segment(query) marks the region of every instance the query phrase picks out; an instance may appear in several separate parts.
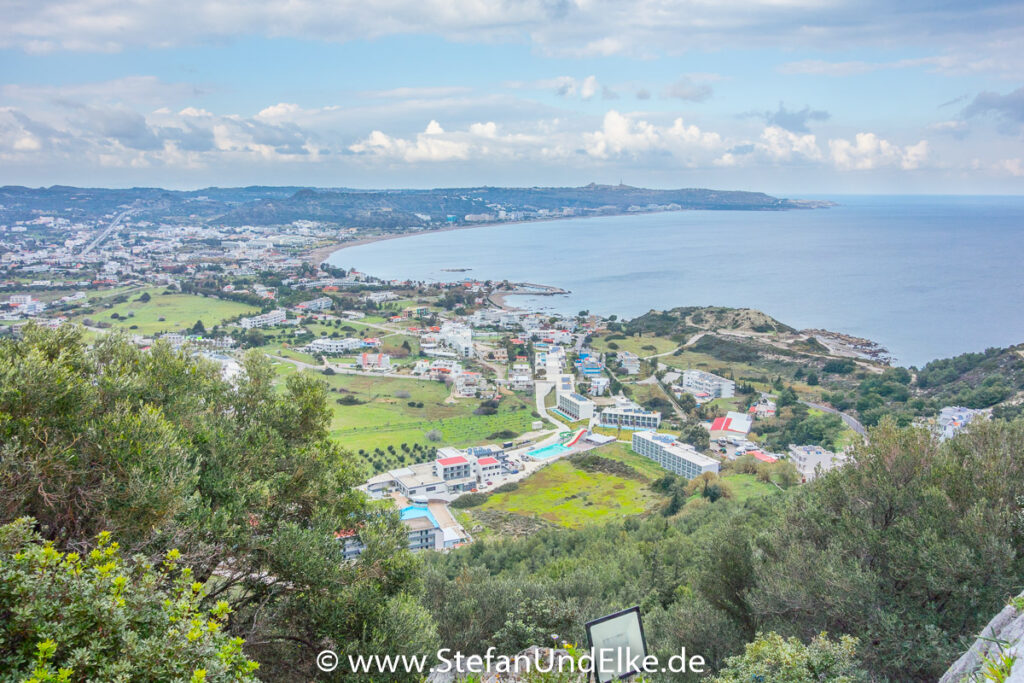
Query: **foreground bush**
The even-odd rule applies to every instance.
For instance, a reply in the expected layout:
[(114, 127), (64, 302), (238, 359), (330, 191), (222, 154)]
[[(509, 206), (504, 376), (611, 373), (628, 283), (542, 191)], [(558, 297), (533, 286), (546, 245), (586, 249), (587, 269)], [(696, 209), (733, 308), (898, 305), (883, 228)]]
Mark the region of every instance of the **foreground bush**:
[(33, 531), (31, 519), (24, 518), (0, 528), (0, 653), (0, 681), (207, 681), (253, 681), (257, 665), (242, 654), (243, 639), (230, 637), (222, 628), (231, 608), (223, 601), (209, 611), (199, 608), (206, 588), (194, 580), (189, 568), (178, 568), (173, 550), (158, 568), (139, 559), (125, 560), (108, 533), (101, 533), (94, 548), (84, 555), (60, 552)]

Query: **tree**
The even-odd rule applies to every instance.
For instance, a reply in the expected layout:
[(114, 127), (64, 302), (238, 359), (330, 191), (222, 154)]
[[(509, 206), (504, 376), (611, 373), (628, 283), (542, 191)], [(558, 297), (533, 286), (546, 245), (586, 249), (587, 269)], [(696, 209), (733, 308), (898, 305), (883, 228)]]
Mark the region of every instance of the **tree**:
[(707, 429), (701, 424), (695, 421), (690, 421), (682, 426), (679, 439), (699, 450), (708, 450), (710, 447), (710, 435)]
[(173, 680), (251, 682), (259, 665), (242, 655), (242, 639), (233, 637), (224, 629), (231, 611), (227, 602), (219, 601), (210, 609), (202, 607), (208, 589), (201, 583), (195, 583), (190, 568), (179, 566), (177, 551), (171, 550), (157, 566), (123, 558), (118, 545), (106, 531), (98, 535), (95, 545), (78, 553), (60, 552), (31, 529), (35, 521), (25, 517), (0, 528), (0, 612), (6, 616), (0, 622), (0, 670), (14, 679), (39, 681), (78, 680), (103, 680), (164, 681)]
[[(51, 331), (28, 325), (21, 340), (0, 343), (0, 522), (30, 515), (38, 520), (40, 535), (61, 551), (84, 551), (99, 531), (110, 530), (127, 549), (155, 561), (172, 548), (180, 550), (180, 566), (189, 568), (196, 583), (210, 585), (203, 607), (225, 599), (233, 611), (224, 630), (246, 640), (245, 654), (261, 662), (261, 677), (312, 679), (316, 653), (328, 646), (340, 652), (387, 652), (394, 637), (408, 653), (430, 651), (435, 647), (432, 623), (418, 603), (417, 561), (405, 550), (408, 540), (396, 513), (366, 500), (353, 489), (365, 477), (355, 459), (328, 438), (327, 385), (316, 375), (296, 372), (279, 387), (268, 357), (250, 350), (233, 384), (223, 380), (218, 365), (157, 342), (148, 353), (137, 349), (120, 334), (108, 335), (86, 348), (80, 327), (66, 326)], [(345, 562), (334, 534), (341, 529), (358, 529), (366, 550), (357, 562)]]
[(191, 330), (193, 334), (202, 335), (206, 335), (206, 330), (204, 325), (201, 320), (197, 320), (195, 324), (192, 326)]
[(774, 632), (766, 634), (759, 634), (755, 640), (747, 645), (743, 654), (728, 658), (725, 666), (714, 679), (712, 683), (748, 683), (752, 680), (777, 683), (817, 683), (824, 680), (833, 683), (856, 683), (869, 680), (867, 673), (858, 667), (856, 653), (858, 640), (845, 635), (836, 640), (829, 639), (826, 633), (817, 634), (807, 646), (794, 637), (786, 639)]
[(799, 400), (798, 396), (792, 388), (787, 386), (779, 392), (777, 400), (777, 407), (781, 408), (797, 404)]

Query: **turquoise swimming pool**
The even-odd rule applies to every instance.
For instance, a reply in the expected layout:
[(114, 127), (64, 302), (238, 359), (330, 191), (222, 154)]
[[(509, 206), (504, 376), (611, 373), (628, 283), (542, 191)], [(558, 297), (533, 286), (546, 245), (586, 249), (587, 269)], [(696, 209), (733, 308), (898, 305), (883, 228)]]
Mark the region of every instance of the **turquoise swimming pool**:
[(544, 459), (567, 452), (571, 449), (561, 444), (554, 444), (529, 451), (525, 454), (536, 459)]
[(439, 525), (437, 521), (427, 507), (423, 506), (409, 506), (400, 510), (400, 519), (404, 521), (407, 520), (420, 517), (426, 517), (434, 527), (438, 527)]

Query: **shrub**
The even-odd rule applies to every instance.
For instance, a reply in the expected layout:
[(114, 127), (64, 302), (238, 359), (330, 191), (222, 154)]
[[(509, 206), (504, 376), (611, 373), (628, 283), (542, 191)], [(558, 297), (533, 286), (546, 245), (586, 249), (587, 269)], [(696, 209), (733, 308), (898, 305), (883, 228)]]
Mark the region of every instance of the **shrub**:
[(474, 507), (478, 506), (486, 502), (488, 495), (483, 493), (468, 493), (463, 495), (451, 502), (451, 507), (462, 509)]
[(223, 630), (231, 608), (222, 600), (209, 612), (199, 607), (207, 588), (194, 581), (190, 569), (177, 567), (178, 551), (170, 551), (158, 569), (138, 559), (124, 560), (107, 532), (100, 533), (94, 548), (86, 554), (60, 552), (33, 531), (34, 519), (24, 518), (0, 528), (0, 607), (4, 619), (0, 620), (0, 668), (14, 680), (106, 680), (255, 681), (253, 674), (258, 665), (242, 655), (243, 639), (230, 637)]

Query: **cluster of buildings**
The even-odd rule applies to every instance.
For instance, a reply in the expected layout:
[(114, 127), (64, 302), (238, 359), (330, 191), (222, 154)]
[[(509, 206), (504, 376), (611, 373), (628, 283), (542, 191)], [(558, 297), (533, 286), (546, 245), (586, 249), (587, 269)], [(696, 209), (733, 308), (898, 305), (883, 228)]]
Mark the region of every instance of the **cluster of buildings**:
[(371, 478), (361, 488), (372, 497), (379, 499), (395, 491), (414, 502), (425, 502), (431, 500), (450, 501), (462, 494), (476, 489), (479, 485), (492, 481), (496, 477), (517, 472), (516, 468), (510, 463), (502, 446), (489, 445), (466, 450), (449, 447), (439, 448), (434, 461), (397, 468)]
[(974, 409), (958, 406), (949, 406), (941, 409), (936, 420), (935, 428), (941, 441), (951, 438), (964, 429), (974, 421), (988, 419), (990, 411)]
[(42, 313), (47, 307), (46, 303), (38, 300), (34, 299), (32, 294), (11, 294), (8, 299), (4, 308), (0, 313), (0, 318), (7, 320), (18, 320), (24, 318), (31, 318)]

